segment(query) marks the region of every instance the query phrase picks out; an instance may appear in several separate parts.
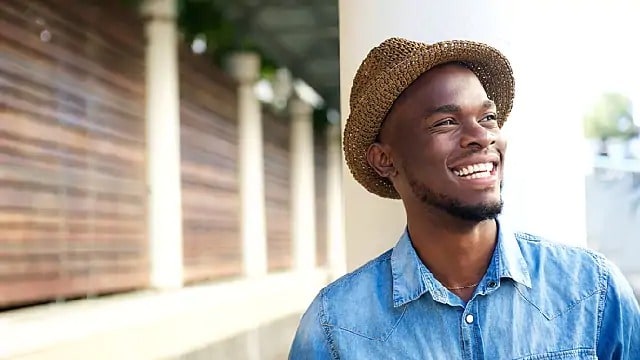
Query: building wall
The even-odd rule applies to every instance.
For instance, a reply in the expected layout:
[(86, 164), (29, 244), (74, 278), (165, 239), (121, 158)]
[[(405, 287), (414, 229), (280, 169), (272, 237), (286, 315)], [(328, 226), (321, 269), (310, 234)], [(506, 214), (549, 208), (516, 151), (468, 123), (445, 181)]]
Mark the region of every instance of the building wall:
[(297, 321), (318, 291), (327, 281), (327, 271), (320, 270), (304, 274), (286, 273), (274, 274), (262, 279), (248, 279), (198, 284), (170, 292), (139, 292), (60, 304), (32, 307), (0, 314), (0, 357), (19, 360), (54, 359), (175, 359), (181, 356), (199, 356), (219, 354), (234, 354), (229, 358), (270, 359), (288, 351)]
[[(145, 102), (149, 95), (145, 88), (145, 20), (131, 9), (110, 1), (36, 0), (31, 2), (9, 1), (0, 6), (0, 151), (0, 340), (0, 358), (25, 359), (58, 359), (81, 358), (101, 359), (216, 358), (278, 359), (286, 355), (299, 317), (328, 278), (325, 268), (313, 265), (302, 270), (292, 268), (290, 155), (288, 115), (274, 115), (266, 108), (262, 109), (266, 187), (269, 271), (252, 278), (243, 274), (243, 248), (239, 234), (238, 177), (238, 83), (208, 60), (190, 52), (187, 44), (178, 44), (180, 130), (180, 157), (182, 213), (182, 282), (188, 285), (176, 288), (151, 289), (149, 284), (150, 244), (146, 228), (149, 192), (146, 168), (153, 154), (146, 151)], [(322, 176), (326, 147), (318, 146), (315, 155), (318, 176)], [(314, 247), (320, 265), (327, 263), (327, 240)], [(318, 191), (318, 212), (325, 211), (323, 191)], [(320, 131), (315, 138), (326, 139)], [(319, 222), (327, 217), (318, 213)]]
[[(3, 120), (0, 128), (2, 171), (0, 175), (0, 240), (6, 265), (0, 274), (9, 280), (1, 282), (0, 307), (86, 296), (147, 287), (149, 262), (145, 223), (146, 210), (145, 157), (144, 21), (131, 9), (107, 1), (87, 3), (80, 1), (42, 0), (28, 3), (10, 1), (0, 9), (3, 14), (0, 71), (7, 90), (3, 90)], [(186, 44), (179, 44), (182, 192), (185, 281), (189, 283), (242, 275), (242, 258), (239, 234), (238, 139), (236, 82), (206, 59), (191, 52)], [(269, 262), (271, 270), (291, 269), (292, 247), (290, 230), (289, 129), (287, 117), (272, 115), (267, 108), (263, 109)], [(322, 160), (324, 148), (319, 146), (316, 157)]]

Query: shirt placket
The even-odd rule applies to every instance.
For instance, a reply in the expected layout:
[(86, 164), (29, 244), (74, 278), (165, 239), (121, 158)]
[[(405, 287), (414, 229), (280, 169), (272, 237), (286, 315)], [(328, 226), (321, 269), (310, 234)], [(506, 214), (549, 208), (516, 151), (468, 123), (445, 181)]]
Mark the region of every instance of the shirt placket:
[(484, 358), (479, 324), (478, 301), (475, 299), (470, 300), (462, 313), (460, 321), (460, 329), (462, 348), (463, 360), (471, 360), (482, 359)]

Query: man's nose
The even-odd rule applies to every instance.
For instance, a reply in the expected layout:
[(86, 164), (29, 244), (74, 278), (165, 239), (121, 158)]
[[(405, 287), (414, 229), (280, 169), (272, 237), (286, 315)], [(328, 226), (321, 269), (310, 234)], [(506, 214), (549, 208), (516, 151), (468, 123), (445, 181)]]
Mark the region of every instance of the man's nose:
[(476, 147), (482, 149), (486, 148), (495, 143), (496, 139), (496, 134), (488, 129), (475, 121), (470, 124), (465, 124), (462, 130), (461, 143), (461, 147), (465, 148), (472, 147)]

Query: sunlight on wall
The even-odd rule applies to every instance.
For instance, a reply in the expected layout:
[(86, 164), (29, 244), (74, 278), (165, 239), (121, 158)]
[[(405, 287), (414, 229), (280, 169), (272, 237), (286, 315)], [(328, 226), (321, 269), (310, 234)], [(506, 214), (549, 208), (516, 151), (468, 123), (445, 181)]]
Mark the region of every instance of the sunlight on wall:
[(590, 154), (582, 132), (582, 117), (596, 97), (604, 91), (613, 90), (631, 94), (640, 82), (640, 73), (634, 65), (638, 63), (637, 42), (632, 37), (638, 33), (637, 17), (640, 7), (638, 3), (626, 2), (520, 1), (516, 2), (502, 2), (501, 14), (511, 21), (510, 50), (517, 84), (516, 101), (513, 114), (504, 129), (511, 140), (507, 157), (505, 193), (505, 215), (520, 228), (529, 230), (562, 242), (583, 245), (586, 237), (585, 217), (584, 176), (588, 170)]

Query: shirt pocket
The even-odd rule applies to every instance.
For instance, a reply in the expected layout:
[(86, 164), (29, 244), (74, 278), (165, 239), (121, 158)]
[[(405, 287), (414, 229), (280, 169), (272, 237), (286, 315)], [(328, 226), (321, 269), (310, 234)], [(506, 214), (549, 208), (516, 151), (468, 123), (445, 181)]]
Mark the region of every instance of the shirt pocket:
[(592, 349), (576, 349), (553, 352), (541, 354), (530, 355), (523, 357), (518, 358), (514, 360), (597, 360), (596, 350)]

